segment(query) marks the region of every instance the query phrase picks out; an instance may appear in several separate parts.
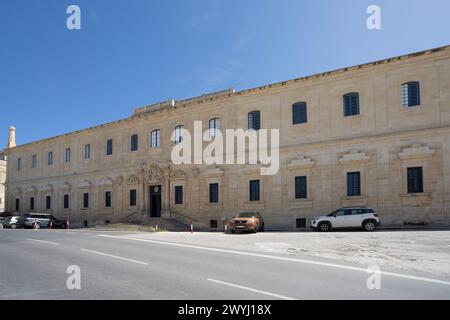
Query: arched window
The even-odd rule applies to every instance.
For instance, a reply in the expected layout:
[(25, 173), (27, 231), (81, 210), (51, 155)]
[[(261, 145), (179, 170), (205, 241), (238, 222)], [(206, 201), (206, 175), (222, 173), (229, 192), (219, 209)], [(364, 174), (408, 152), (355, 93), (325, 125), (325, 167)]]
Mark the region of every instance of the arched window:
[(343, 97), (344, 109), (344, 115), (345, 117), (358, 115), (360, 114), (359, 105), (359, 93), (353, 92), (354, 93), (349, 93), (344, 95)]
[(256, 111), (249, 112), (248, 115), (248, 129), (257, 130), (259, 130), (261, 127), (260, 111), (258, 110), (254, 110)]
[(292, 121), (294, 125), (297, 124), (307, 123), (307, 103), (305, 102), (298, 102), (292, 105)]
[(183, 125), (179, 125), (174, 128), (174, 138), (173, 142), (176, 144), (181, 143), (183, 140), (183, 135), (182, 133), (183, 129)]
[(113, 141), (112, 139), (108, 139), (106, 145), (106, 155), (108, 155), (108, 156), (113, 154)]
[(418, 106), (421, 104), (420, 91), (420, 83), (415, 81), (413, 82), (409, 82), (402, 84), (401, 89), (401, 93), (402, 105), (405, 107), (411, 107)]
[(71, 148), (66, 148), (65, 151), (65, 162), (68, 163), (71, 161)]
[(220, 129), (220, 119), (218, 118), (212, 118), (214, 119), (210, 119), (208, 123), (209, 137), (211, 138), (215, 138), (217, 134), (217, 133)]
[(160, 146), (160, 130), (158, 129), (154, 130), (153, 130), (150, 135), (150, 147), (153, 148), (159, 148)]

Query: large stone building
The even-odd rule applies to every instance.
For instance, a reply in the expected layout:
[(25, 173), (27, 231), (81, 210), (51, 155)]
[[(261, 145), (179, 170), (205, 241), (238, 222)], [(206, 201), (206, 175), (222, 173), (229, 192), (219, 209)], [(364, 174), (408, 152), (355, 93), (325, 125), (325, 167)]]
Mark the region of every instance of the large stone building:
[[(264, 215), (267, 229), (288, 229), (303, 228), (313, 216), (329, 212), (343, 206), (369, 206), (378, 211), (385, 225), (408, 225), (413, 224), (450, 225), (450, 46), (237, 92), (230, 90), (181, 101), (171, 100), (135, 110), (133, 115), (123, 120), (15, 147), (12, 140), (8, 149), (7, 209), (12, 212), (43, 211), (79, 223), (90, 224), (121, 221), (127, 219), (151, 222), (158, 218), (190, 221), (205, 229), (222, 228), (222, 220), (241, 210), (258, 210)], [(278, 175), (260, 176), (259, 165), (174, 165), (171, 161), (171, 152), (174, 145), (171, 135), (175, 127), (182, 126), (192, 132), (194, 119), (203, 121), (203, 128), (257, 128), (280, 129), (280, 169)]]
[(0, 151), (0, 213), (4, 212), (5, 206), (5, 191), (6, 173), (6, 157), (2, 151)]

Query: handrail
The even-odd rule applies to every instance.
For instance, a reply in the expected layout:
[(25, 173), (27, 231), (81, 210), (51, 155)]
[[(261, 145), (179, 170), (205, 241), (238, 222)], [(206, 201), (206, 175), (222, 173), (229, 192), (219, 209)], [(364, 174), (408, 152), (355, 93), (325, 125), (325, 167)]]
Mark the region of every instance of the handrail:
[(172, 217), (172, 214), (174, 214), (185, 218), (192, 221), (199, 222), (199, 221), (193, 218), (182, 214), (171, 210), (170, 213)]

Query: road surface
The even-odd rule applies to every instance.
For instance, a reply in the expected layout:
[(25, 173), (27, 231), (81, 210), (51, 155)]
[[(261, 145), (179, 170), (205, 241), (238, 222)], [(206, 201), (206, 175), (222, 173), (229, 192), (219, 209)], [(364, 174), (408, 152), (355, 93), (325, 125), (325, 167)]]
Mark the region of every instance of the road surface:
[[(98, 232), (82, 230), (0, 230), (0, 299), (132, 299), (207, 300), (226, 299), (240, 300), (301, 299), (450, 299), (450, 279), (440, 278), (426, 274), (399, 273), (391, 270), (380, 270), (380, 289), (368, 289), (367, 278), (376, 276), (360, 266), (338, 263), (328, 260), (294, 257), (239, 250), (238, 246), (231, 250), (215, 248), (207, 245), (191, 245), (172, 242), (138, 239), (128, 232)], [(81, 290), (67, 288), (68, 266), (79, 266)]]

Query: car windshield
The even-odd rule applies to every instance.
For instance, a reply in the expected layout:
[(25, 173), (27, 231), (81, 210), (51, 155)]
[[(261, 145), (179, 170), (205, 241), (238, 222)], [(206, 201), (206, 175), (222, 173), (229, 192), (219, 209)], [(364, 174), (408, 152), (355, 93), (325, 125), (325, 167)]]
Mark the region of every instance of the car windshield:
[(255, 214), (257, 213), (251, 212), (241, 212), (243, 213), (239, 213), (237, 216), (237, 217), (244, 218), (251, 218), (257, 215)]

